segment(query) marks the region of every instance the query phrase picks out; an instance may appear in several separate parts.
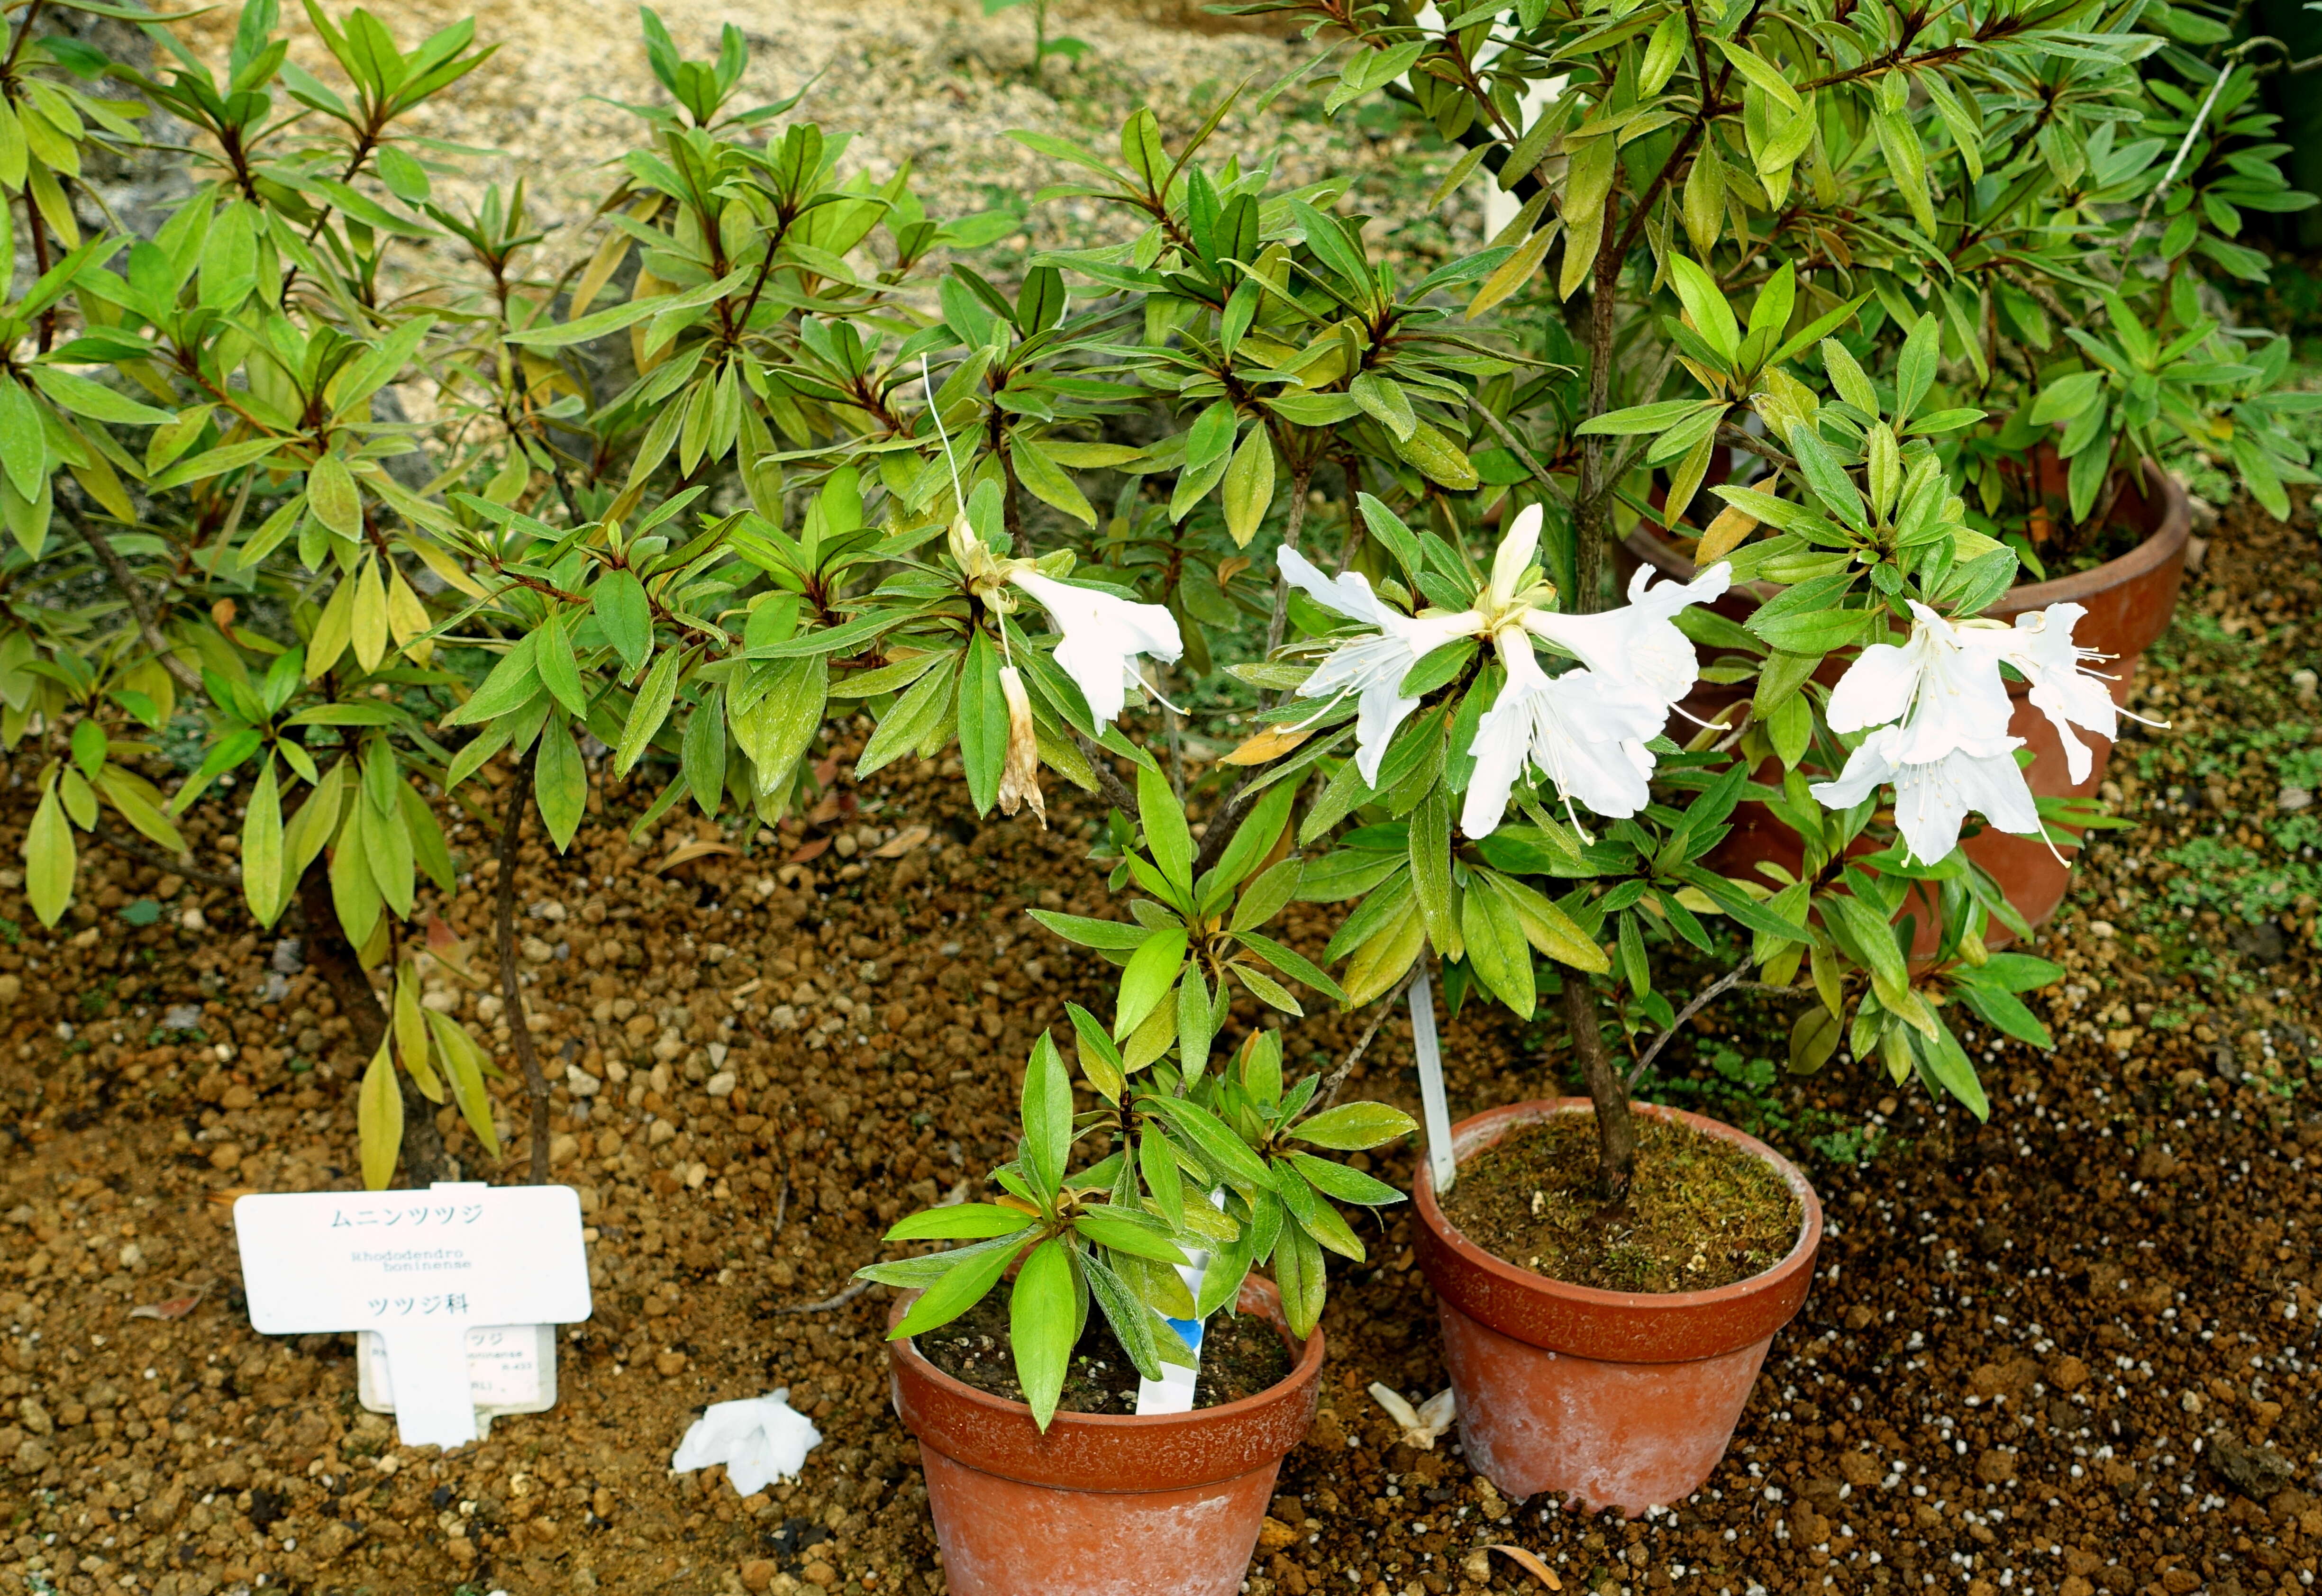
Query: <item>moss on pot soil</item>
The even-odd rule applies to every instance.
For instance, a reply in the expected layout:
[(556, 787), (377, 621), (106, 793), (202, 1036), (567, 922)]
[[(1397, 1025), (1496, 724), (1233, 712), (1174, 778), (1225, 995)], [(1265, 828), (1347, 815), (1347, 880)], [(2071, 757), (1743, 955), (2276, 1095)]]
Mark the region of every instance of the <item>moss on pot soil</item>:
[[(1294, 1361), (1278, 1332), (1262, 1317), (1220, 1311), (1209, 1322), (1194, 1396), (1195, 1409), (1213, 1407), (1262, 1393), (1289, 1377)], [(920, 1353), (946, 1373), (983, 1392), (1019, 1401), (1023, 1400), (1014, 1364), (1004, 1294), (994, 1292), (959, 1318), (915, 1340)], [(1094, 1414), (1133, 1415), (1139, 1375), (1100, 1314), (1092, 1311), (1074, 1351), (1058, 1406), (1061, 1410)]]
[(1774, 1265), (1794, 1246), (1804, 1218), (1799, 1199), (1773, 1169), (1733, 1143), (1655, 1117), (1637, 1115), (1638, 1153), (1631, 1197), (1623, 1209), (1606, 1214), (1595, 1193), (1597, 1144), (1594, 1116), (1574, 1111), (1517, 1127), (1492, 1146), (1464, 1161), (1444, 1210), (1468, 1239), (1497, 1256), (1561, 1281), (1607, 1290), (1666, 1292), (1709, 1290), (1743, 1281)]

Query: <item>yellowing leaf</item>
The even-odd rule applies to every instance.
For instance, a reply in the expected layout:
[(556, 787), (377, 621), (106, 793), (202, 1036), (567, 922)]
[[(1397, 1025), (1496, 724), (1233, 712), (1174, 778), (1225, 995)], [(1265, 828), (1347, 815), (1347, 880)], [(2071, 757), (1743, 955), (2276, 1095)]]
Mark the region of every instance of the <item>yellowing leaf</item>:
[(77, 846), (52, 779), (26, 832), (23, 853), (26, 862), (26, 893), (34, 912), (44, 926), (54, 926), (70, 901), (77, 868)]
[(1281, 728), (1267, 728), (1256, 734), (1222, 758), (1220, 762), (1230, 765), (1250, 766), (1264, 764), (1298, 747), (1312, 734), (1311, 730), (1294, 730)]
[(351, 642), (355, 594), (353, 581), (342, 579), (326, 603), (308, 644), (305, 668), (306, 679), (313, 682), (330, 671)]
[(1755, 519), (1735, 506), (1728, 505), (1713, 519), (1699, 539), (1694, 557), (1696, 567), (1705, 569), (1723, 559), (1746, 540), (1760, 524)]
[(358, 1135), (361, 1163), (366, 1189), (385, 1190), (394, 1175), (404, 1122), (403, 1104), (388, 1044), (383, 1038), (366, 1071), (358, 1097)]
[(375, 557), (365, 555), (354, 580), (354, 596), (350, 618), (350, 640), (357, 659), (365, 671), (375, 670), (384, 657), (388, 640), (388, 607), (385, 589)]
[(1467, 319), (1475, 320), (1517, 292), (1536, 273), (1562, 225), (1552, 222), (1535, 233), (1486, 278), (1466, 311)]
[(404, 1068), (428, 1100), (440, 1104), (444, 1101), (444, 1087), (430, 1062), (429, 1034), (420, 1000), (419, 983), (414, 964), (407, 960), (399, 967), (396, 975), (392, 1019), (396, 1050)]

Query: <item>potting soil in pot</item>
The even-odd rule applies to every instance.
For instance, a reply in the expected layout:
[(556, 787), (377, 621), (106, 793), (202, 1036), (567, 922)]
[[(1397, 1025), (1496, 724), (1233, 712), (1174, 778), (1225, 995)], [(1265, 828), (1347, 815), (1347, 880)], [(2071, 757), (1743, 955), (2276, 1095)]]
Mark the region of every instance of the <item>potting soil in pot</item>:
[(1771, 1168), (1732, 1143), (1647, 1116), (1635, 1116), (1638, 1145), (1632, 1193), (1623, 1208), (1607, 1213), (1596, 1193), (1598, 1147), (1595, 1119), (1586, 1113), (1565, 1113), (1520, 1127), (1460, 1163), (1457, 1182), (1441, 1207), (1469, 1240), (1495, 1255), (1560, 1281), (1613, 1290), (1665, 1292), (1710, 1290), (1748, 1279), (1778, 1263), (1795, 1245), (1804, 1216), (1797, 1197)]
[[(1288, 1377), (1294, 1366), (1293, 1355), (1274, 1327), (1260, 1316), (1220, 1311), (1208, 1321), (1193, 1406), (1198, 1410), (1262, 1393)], [(984, 1392), (1016, 1400), (1023, 1400), (1016, 1374), (1004, 1293), (994, 1292), (956, 1320), (915, 1339), (919, 1353), (946, 1373)], [(1080, 1413), (1133, 1415), (1139, 1375), (1100, 1313), (1092, 1311), (1074, 1352), (1058, 1409)]]

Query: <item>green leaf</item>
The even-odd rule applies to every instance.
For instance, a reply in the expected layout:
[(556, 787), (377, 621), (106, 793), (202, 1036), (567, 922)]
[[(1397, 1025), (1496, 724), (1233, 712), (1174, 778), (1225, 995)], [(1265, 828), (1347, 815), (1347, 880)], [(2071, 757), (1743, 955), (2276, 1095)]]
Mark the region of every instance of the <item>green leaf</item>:
[(1312, 1145), (1342, 1151), (1367, 1150), (1415, 1131), (1417, 1123), (1407, 1114), (1387, 1105), (1371, 1101), (1340, 1105), (1316, 1114), (1291, 1127), (1290, 1135)]
[(65, 409), (96, 421), (123, 424), (157, 424), (175, 419), (170, 413), (135, 401), (126, 395), (59, 367), (37, 365), (30, 369), (32, 380), (49, 398)]
[(1157, 928), (1133, 953), (1121, 976), (1113, 1035), (1116, 1040), (1125, 1038), (1161, 1004), (1174, 988), (1187, 954), (1188, 935), (1182, 924)]
[(53, 927), (70, 902), (77, 869), (77, 846), (54, 780), (48, 785), (24, 837), (25, 888), (28, 901), (42, 925)]
[(1080, 1215), (1074, 1227), (1088, 1240), (1115, 1251), (1170, 1264), (1183, 1264), (1190, 1262), (1184, 1251), (1158, 1228), (1149, 1228), (1132, 1220), (1124, 1213), (1094, 1208)]
[(1289, 1163), (1309, 1183), (1330, 1198), (1367, 1206), (1381, 1206), (1405, 1200), (1403, 1192), (1367, 1173), (1295, 1150), (1289, 1154)]
[(958, 694), (957, 721), (961, 754), (971, 800), (979, 815), (989, 815), (995, 802), (1004, 769), (1010, 734), (1010, 714), (999, 679), (1000, 657), (988, 634), (979, 630), (973, 635), (965, 652)]
[(1531, 952), (1512, 903), (1495, 889), (1495, 878), (1488, 871), (1472, 871), (1461, 905), (1462, 926), (1467, 959), (1486, 988), (1521, 1018), (1530, 1020), (1536, 1002)]
[[(538, 632), (526, 632), (504, 653), (471, 698), (444, 718), (446, 725), (483, 724), (521, 708), (543, 689), (535, 662)], [(313, 663), (310, 649), (309, 680), (319, 675)]]
[(1696, 330), (1730, 366), (1738, 359), (1740, 329), (1732, 310), (1711, 274), (1696, 262), (1683, 256), (1671, 256), (1668, 262), (1671, 281)]
[(609, 572), (598, 582), (591, 594), (593, 609), (603, 633), (631, 672), (641, 667), (652, 651), (653, 631), (649, 603), (642, 584), (634, 573), (625, 570)]
[[(626, 775), (642, 755), (666, 718), (673, 700), (681, 656), (675, 650), (665, 652), (656, 660), (640, 689), (625, 724), (615, 756), (615, 775)], [(526, 643), (538, 634), (527, 634)]]
[(1008, 453), (1018, 479), (1026, 488), (1042, 501), (1091, 526), (1097, 524), (1096, 512), (1068, 474), (1053, 461), (1038, 446), (1013, 433), (1008, 440)]
[(1166, 880), (1184, 898), (1190, 900), (1193, 889), (1192, 864), (1195, 853), (1184, 816), (1166, 778), (1150, 764), (1139, 764), (1138, 775), (1138, 817), (1154, 862)]
[(570, 727), (556, 717), (542, 732), (535, 759), (535, 787), (536, 802), (544, 828), (560, 853), (568, 849), (585, 813), (588, 787), (587, 771)]
[(1052, 1199), (1061, 1187), (1071, 1146), (1074, 1108), (1070, 1078), (1051, 1037), (1044, 1030), (1031, 1051), (1021, 1090), (1022, 1160), (1042, 1197)]
[(900, 1323), (889, 1331), (889, 1340), (903, 1339), (942, 1327), (981, 1301), (999, 1281), (1022, 1248), (1002, 1241), (996, 1245), (967, 1248), (942, 1255), (959, 1259), (916, 1300)]
[(1143, 945), (1153, 934), (1147, 926), (1128, 922), (1104, 920), (1041, 909), (1027, 911), (1037, 921), (1064, 939), (1085, 946), (1113, 951), (1132, 951)]
[(1036, 1224), (1036, 1217), (1016, 1208), (978, 1201), (928, 1208), (898, 1221), (886, 1234), (882, 1240), (892, 1243), (935, 1239), (957, 1240), (992, 1238), (1013, 1234)]
[(1232, 457), (1223, 479), (1222, 501), (1227, 529), (1238, 547), (1247, 548), (1258, 529), (1274, 497), (1275, 474), (1273, 448), (1266, 425), (1253, 424)]
[(589, 703), (563, 616), (553, 612), (535, 632), (534, 662), (540, 678), (553, 698), (574, 720), (586, 724)]
[(1449, 837), (1452, 821), (1450, 795), (1438, 783), (1411, 815), (1408, 844), (1412, 882), (1432, 945), (1446, 957), (1457, 957), (1461, 945), (1453, 896)]
[(336, 454), (325, 454), (309, 468), (306, 492), (309, 507), (315, 518), (334, 534), (352, 543), (361, 541), (363, 531), (361, 492), (345, 461)]
[(40, 406), (24, 387), (17, 381), (0, 379), (0, 463), (8, 482), (23, 500), (32, 501), (40, 496), (46, 478), (47, 446)]
[(1051, 1239), (1034, 1247), (1020, 1268), (1011, 1296), (1010, 1330), (1018, 1380), (1039, 1430), (1044, 1433), (1052, 1420), (1068, 1368), (1071, 1351), (1079, 1336), (1079, 1305), (1069, 1248), (1062, 1240)]
[(246, 901), (261, 925), (270, 926), (284, 906), (283, 829), (279, 785), (272, 759), (264, 760), (247, 804), (241, 840), (242, 877)]

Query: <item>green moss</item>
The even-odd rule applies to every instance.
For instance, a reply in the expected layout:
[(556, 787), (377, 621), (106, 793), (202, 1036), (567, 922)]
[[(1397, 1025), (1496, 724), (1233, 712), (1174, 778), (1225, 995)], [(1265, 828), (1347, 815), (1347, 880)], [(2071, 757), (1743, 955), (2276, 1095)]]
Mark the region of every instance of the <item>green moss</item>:
[(1606, 1211), (1596, 1197), (1597, 1145), (1594, 1116), (1568, 1112), (1519, 1128), (1463, 1163), (1445, 1210), (1469, 1239), (1495, 1255), (1555, 1280), (1601, 1289), (1655, 1293), (1710, 1290), (1750, 1278), (1775, 1265), (1796, 1243), (1804, 1218), (1801, 1201), (1772, 1167), (1732, 1143), (1657, 1117), (1637, 1115), (1638, 1152), (1630, 1199), (1620, 1209)]

